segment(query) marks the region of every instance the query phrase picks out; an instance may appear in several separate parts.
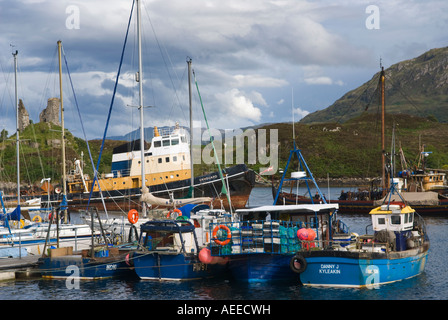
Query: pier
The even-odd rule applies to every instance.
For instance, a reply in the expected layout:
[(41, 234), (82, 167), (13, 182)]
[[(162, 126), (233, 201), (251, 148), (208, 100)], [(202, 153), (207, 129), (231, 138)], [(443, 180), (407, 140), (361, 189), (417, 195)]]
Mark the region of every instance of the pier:
[(23, 275), (24, 274), (28, 275), (31, 271), (37, 264), (40, 255), (29, 255), (24, 257), (18, 258), (0, 258), (0, 281), (5, 280), (9, 280), (14, 279)]

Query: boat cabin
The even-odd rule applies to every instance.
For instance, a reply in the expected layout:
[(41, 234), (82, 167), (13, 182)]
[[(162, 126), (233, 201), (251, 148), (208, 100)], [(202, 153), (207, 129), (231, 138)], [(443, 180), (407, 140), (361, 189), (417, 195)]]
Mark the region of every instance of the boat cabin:
[(152, 220), (154, 221), (149, 221), (141, 225), (141, 233), (139, 241), (139, 246), (149, 251), (172, 253), (176, 254), (181, 253), (198, 253), (198, 248), (194, 225), (188, 221), (182, 220)]
[(376, 232), (384, 230), (397, 232), (408, 231), (413, 229), (414, 220), (414, 216), (415, 210), (408, 206), (403, 203), (392, 203), (388, 204), (382, 205), (372, 210), (370, 213), (372, 219), (372, 223), (373, 229)]

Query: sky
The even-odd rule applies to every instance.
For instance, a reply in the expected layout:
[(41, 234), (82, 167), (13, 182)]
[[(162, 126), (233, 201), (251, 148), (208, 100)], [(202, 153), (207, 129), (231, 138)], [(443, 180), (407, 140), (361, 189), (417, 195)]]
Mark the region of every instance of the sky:
[[(143, 97), (145, 126), (189, 125), (189, 111), (187, 59), (192, 59), (192, 67), (210, 128), (231, 129), (259, 124), (298, 121), (309, 113), (326, 108), (349, 91), (370, 80), (380, 69), (380, 63), (386, 68), (400, 61), (416, 57), (430, 49), (448, 46), (448, 2), (444, 0), (340, 0), (336, 1), (320, 0), (142, 0)], [(132, 4), (132, 0), (82, 0), (75, 1), (53, 0), (0, 0), (0, 130), (6, 129), (10, 135), (15, 132), (16, 114), (14, 99), (14, 62), (12, 53), (18, 50), (18, 92), (33, 122), (39, 122), (39, 115), (50, 97), (59, 97), (57, 41), (61, 40), (68, 71), (63, 60), (63, 94), (65, 127), (78, 137), (92, 139), (104, 136)], [(140, 117), (137, 106), (139, 94), (135, 74), (137, 70), (136, 15), (134, 10), (121, 72), (106, 134), (110, 136), (123, 135), (138, 128)], [(193, 78), (193, 117), (195, 124), (205, 126), (198, 92)]]

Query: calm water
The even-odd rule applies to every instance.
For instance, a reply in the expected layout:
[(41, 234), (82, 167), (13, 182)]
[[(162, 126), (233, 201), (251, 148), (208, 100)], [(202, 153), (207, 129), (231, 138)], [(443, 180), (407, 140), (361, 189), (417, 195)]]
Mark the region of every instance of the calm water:
[[(391, 284), (381, 286), (376, 289), (332, 289), (300, 287), (296, 284), (288, 283), (241, 283), (231, 280), (225, 279), (180, 283), (142, 281), (138, 280), (109, 280), (81, 281), (79, 289), (68, 289), (65, 284), (65, 280), (45, 280), (37, 278), (20, 279), (0, 282), (0, 300), (174, 300), (295, 300), (444, 300), (448, 299), (448, 252), (446, 244), (446, 233), (448, 229), (448, 217), (425, 217), (431, 242), (431, 249), (424, 274), (414, 278)], [(252, 193), (250, 200), (250, 206), (272, 204), (272, 197), (270, 188), (255, 188)], [(365, 225), (369, 223), (369, 217), (363, 216), (349, 215), (351, 216), (340, 216), (350, 227), (352, 232), (364, 233)], [(341, 189), (331, 189), (332, 193), (338, 194)]]

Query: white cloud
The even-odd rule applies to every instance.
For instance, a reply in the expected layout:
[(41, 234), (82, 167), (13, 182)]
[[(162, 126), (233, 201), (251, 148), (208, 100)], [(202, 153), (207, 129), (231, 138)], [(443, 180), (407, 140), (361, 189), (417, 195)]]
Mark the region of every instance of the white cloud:
[(298, 115), (299, 117), (299, 119), (295, 119), (295, 121), (298, 121), (310, 113), (309, 111), (303, 110), (300, 108), (294, 108), (293, 113), (295, 114), (293, 115)]
[[(381, 17), (380, 30), (366, 30), (365, 23), (367, 16), (365, 9), (372, 1), (343, 0), (332, 3), (322, 0), (243, 0), (216, 1), (210, 0), (145, 0), (142, 5), (145, 93), (145, 104), (157, 106), (148, 110), (148, 125), (171, 123), (186, 117), (188, 101), (185, 57), (190, 56), (193, 60), (193, 68), (197, 68), (200, 88), (211, 121), (218, 127), (231, 127), (248, 125), (258, 121), (283, 121), (282, 116), (290, 114), (291, 96), (288, 88), (293, 88), (301, 104), (308, 106), (310, 111), (327, 107), (350, 89), (367, 81), (378, 69), (380, 56), (386, 66), (402, 60), (412, 58), (431, 48), (446, 46), (448, 1), (442, 0), (416, 1), (377, 1)], [(6, 66), (12, 64), (10, 43), (19, 51), (20, 95), (34, 120), (40, 109), (54, 93), (46, 85), (57, 41), (62, 39), (85, 121), (91, 125), (85, 127), (96, 137), (101, 136), (106, 116), (110, 101), (132, 2), (131, 0), (89, 1), (28, 0), (14, 1), (0, 0), (0, 61), (3, 74), (8, 72)], [(118, 108), (113, 115), (109, 132), (112, 136), (127, 129), (123, 121), (136, 123), (138, 119), (125, 106), (134, 104), (137, 96), (134, 74), (136, 70), (135, 17), (134, 11), (116, 104)], [(11, 74), (0, 84), (1, 122), (13, 126), (15, 111), (4, 112), (5, 104), (11, 100)], [(70, 4), (79, 7), (80, 29), (66, 29), (67, 9)], [(302, 117), (307, 111), (298, 109), (293, 112)], [(264, 112), (270, 105), (275, 111)]]
[(241, 75), (236, 75), (234, 76), (235, 82), (235, 86), (240, 87), (280, 87), (284, 86), (288, 84), (288, 82), (282, 79), (277, 79), (260, 75), (254, 74), (243, 75), (239, 74)]
[(260, 120), (262, 115), (260, 109), (254, 106), (253, 102), (242, 92), (235, 88), (224, 93), (220, 93), (216, 94), (216, 97), (223, 109), (222, 111), (231, 118), (228, 120), (234, 121), (240, 118), (256, 122)]

